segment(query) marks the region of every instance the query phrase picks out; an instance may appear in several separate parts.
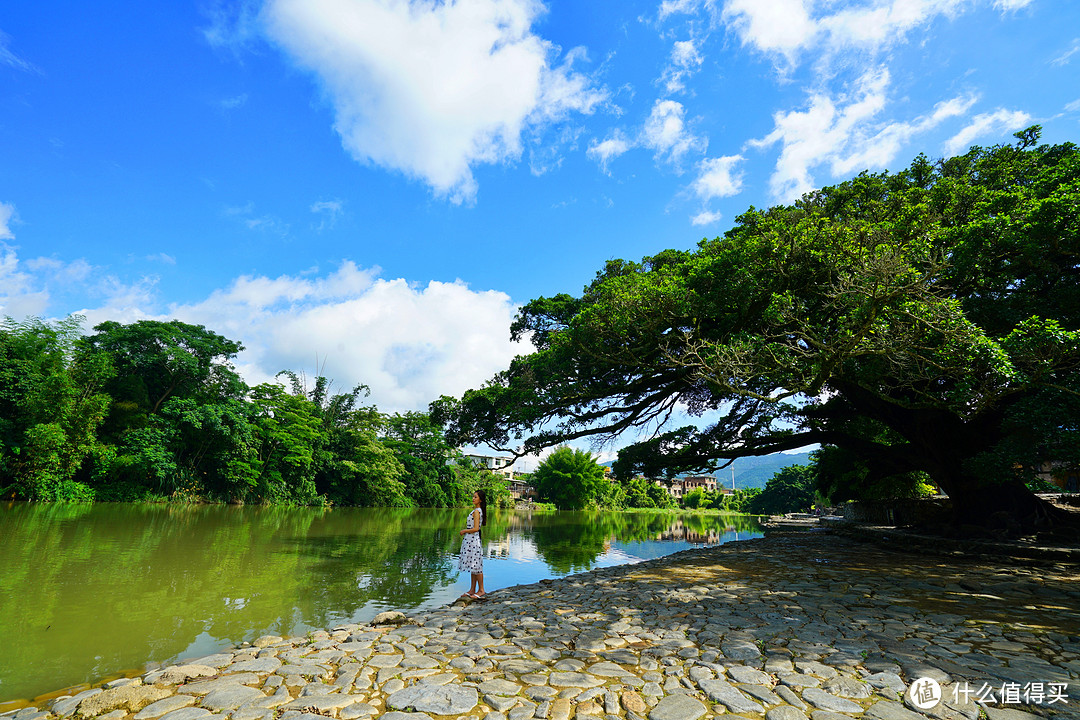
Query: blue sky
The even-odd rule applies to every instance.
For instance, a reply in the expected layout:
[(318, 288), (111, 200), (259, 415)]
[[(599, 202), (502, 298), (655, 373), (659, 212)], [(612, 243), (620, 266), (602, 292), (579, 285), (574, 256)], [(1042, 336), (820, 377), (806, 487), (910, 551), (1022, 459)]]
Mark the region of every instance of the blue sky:
[(507, 330), (516, 308), (536, 296), (579, 292), (608, 258), (638, 258), (722, 234), (745, 208), (790, 201), (801, 193), (868, 170), (901, 169), (920, 151), (936, 158), (1011, 139), (1011, 132), (1040, 122), (1047, 142), (1080, 141), (1080, 3), (1048, 0), (471, 0), (267, 0), (263, 2), (39, 2), (0, 6), (0, 315), (58, 318), (77, 311), (95, 322), (176, 318), (207, 326), (247, 346), (236, 364), (251, 383), (287, 368), (314, 373), (316, 359), (340, 387), (366, 382), (382, 410), (423, 409), (432, 398), (477, 386), (527, 348), (510, 344)]

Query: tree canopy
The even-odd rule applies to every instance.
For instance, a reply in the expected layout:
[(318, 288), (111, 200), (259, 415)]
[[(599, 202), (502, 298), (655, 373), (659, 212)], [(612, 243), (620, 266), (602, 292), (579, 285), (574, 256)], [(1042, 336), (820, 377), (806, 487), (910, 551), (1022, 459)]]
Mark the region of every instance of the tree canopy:
[(604, 468), (596, 463), (595, 459), (587, 452), (566, 446), (562, 446), (553, 451), (537, 468), (532, 474), (531, 481), (541, 500), (552, 503), (560, 509), (581, 509), (604, 500), (608, 491), (608, 483), (605, 477)]
[[(1080, 158), (1076, 145), (1038, 145), (1038, 127), (1017, 134), (1017, 144), (972, 149), (964, 155), (932, 162), (921, 155), (903, 172), (862, 173), (849, 181), (809, 193), (793, 204), (746, 211), (723, 237), (700, 242), (695, 251), (667, 250), (637, 262), (612, 259), (578, 298), (563, 294), (524, 305), (510, 330), (514, 340), (531, 339), (537, 352), (519, 357), (483, 387), (432, 404), (453, 443), (488, 442), (505, 451), (524, 453), (585, 437), (599, 441), (652, 430), (620, 453), (615, 469), (620, 476), (713, 468), (733, 458), (818, 445), (841, 449), (865, 482), (924, 473), (952, 498), (958, 521), (975, 521), (1001, 509), (1035, 520), (1049, 512), (1023, 485), (1044, 461), (1080, 463)], [(702, 421), (671, 429), (680, 410)]]

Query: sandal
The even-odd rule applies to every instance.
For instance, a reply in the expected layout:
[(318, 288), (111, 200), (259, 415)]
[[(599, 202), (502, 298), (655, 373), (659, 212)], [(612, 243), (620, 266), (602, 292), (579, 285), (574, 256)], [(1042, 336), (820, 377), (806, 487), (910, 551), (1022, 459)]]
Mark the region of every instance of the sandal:
[(471, 592), (465, 592), (464, 594), (463, 592), (463, 597), (467, 597), (471, 599), (478, 599), (479, 596)]

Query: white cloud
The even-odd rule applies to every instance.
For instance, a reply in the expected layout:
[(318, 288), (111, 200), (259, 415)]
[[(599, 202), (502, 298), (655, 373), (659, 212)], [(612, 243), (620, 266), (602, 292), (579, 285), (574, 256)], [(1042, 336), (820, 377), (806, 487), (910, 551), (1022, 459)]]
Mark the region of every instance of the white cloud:
[[(743, 44), (784, 59), (788, 65), (795, 65), (800, 54), (810, 50), (820, 50), (827, 56), (848, 50), (866, 51), (876, 53), (904, 40), (910, 32), (931, 22), (940, 17), (951, 18), (979, 4), (989, 5), (988, 0), (865, 0), (848, 3), (808, 0), (726, 0), (720, 17), (738, 36)], [(993, 6), (1003, 12), (1011, 12), (1027, 6), (1032, 0), (994, 0)]]
[(751, 146), (761, 148), (780, 142), (783, 148), (775, 170), (770, 179), (770, 189), (775, 198), (790, 201), (816, 186), (810, 171), (814, 167), (838, 156), (849, 141), (853, 130), (880, 112), (885, 105), (885, 90), (889, 80), (888, 70), (881, 68), (866, 73), (860, 80), (855, 95), (846, 106), (840, 107), (833, 99), (821, 94), (812, 94), (809, 108), (805, 111), (782, 112), (774, 114), (775, 129), (763, 139), (749, 141)]
[(1056, 66), (1060, 66), (1068, 64), (1073, 56), (1080, 52), (1080, 38), (1074, 39), (1070, 48), (1057, 57), (1052, 60), (1051, 63)]
[(201, 30), (204, 38), (211, 47), (237, 52), (254, 44), (260, 35), (258, 18), (261, 0), (214, 0), (204, 5), (201, 11), (211, 24)]
[(719, 221), (722, 217), (720, 213), (705, 210), (699, 213), (691, 218), (691, 223), (695, 226), (700, 226), (712, 224)]
[(242, 93), (242, 94), (232, 97), (222, 99), (218, 102), (218, 106), (223, 110), (231, 110), (239, 108), (246, 104), (249, 98), (248, 93)]
[(473, 201), (478, 188), (472, 170), (478, 164), (512, 161), (520, 158), (524, 130), (563, 120), (572, 113), (591, 113), (607, 96), (570, 65), (581, 53), (569, 53), (559, 67), (551, 64), (558, 50), (531, 30), (544, 8), (538, 0), (477, 0), (439, 3), (413, 0), (269, 0), (262, 15), (268, 32), (299, 64), (315, 72), (335, 108), (335, 127), (345, 147), (357, 160), (395, 170), (425, 182), (438, 194), (456, 202)]
[(242, 276), (195, 302), (162, 306), (153, 275), (129, 282), (82, 260), (66, 262), (51, 257), (19, 261), (16, 250), (0, 242), (0, 316), (44, 316), (62, 301), (71, 307), (80, 307), (64, 298), (78, 285), (87, 330), (106, 320), (128, 323), (143, 319), (175, 319), (203, 325), (246, 346), (235, 365), (249, 384), (271, 381), (281, 369), (314, 372), (317, 354), (324, 373), (343, 389), (363, 382), (372, 388), (371, 399), (384, 411), (421, 410), (441, 394), (460, 395), (464, 390), (481, 385), (518, 355), (532, 351), (527, 343), (510, 343), (508, 330), (518, 308), (504, 292), (474, 291), (461, 282), (431, 282), (422, 287), (399, 279), (380, 279), (377, 269), (366, 269), (346, 260), (332, 272), (278, 276)]
[(9, 226), (17, 219), (14, 205), (6, 204), (0, 201), (0, 240), (14, 239), (14, 235)]
[(372, 399), (383, 411), (421, 409), (441, 394), (457, 394), (479, 385), (507, 366), (515, 355), (530, 351), (528, 346), (509, 342), (509, 328), (517, 308), (506, 294), (492, 291), (477, 293), (462, 283), (429, 282), (425, 287), (414, 286), (401, 279), (379, 280), (376, 270), (365, 270), (346, 260), (337, 270), (323, 277), (242, 277), (198, 303), (170, 307), (169, 314), (187, 322), (202, 324), (247, 346), (236, 363), (249, 383), (271, 380), (281, 369), (313, 369), (316, 353), (325, 364), (324, 373), (343, 388), (363, 382), (372, 388)]
[(1068, 112), (1075, 112), (1080, 110), (1080, 98), (1065, 105), (1064, 110)]
[(320, 223), (314, 228), (318, 233), (328, 229), (332, 229), (343, 212), (344, 205), (342, 201), (336, 199), (332, 200), (318, 201), (312, 204), (310, 211), (320, 217)]
[(1018, 130), (1029, 124), (1031, 117), (1027, 112), (1001, 109), (991, 113), (985, 113), (974, 116), (970, 123), (945, 143), (944, 151), (947, 156), (952, 156), (966, 151), (974, 139), (981, 136), (992, 135), (999, 136), (1007, 132)]
[(40, 287), (33, 276), (20, 268), (16, 250), (0, 241), (0, 317), (6, 316), (21, 319), (31, 316), (41, 316), (48, 306), (49, 296), (47, 291)]
[(175, 265), (176, 261), (175, 257), (161, 251), (160, 253), (149, 255), (145, 257), (146, 260), (152, 262), (159, 262), (168, 265)]
[(662, 0), (658, 14), (658, 20), (662, 22), (672, 15), (679, 14), (694, 14), (703, 8), (713, 6), (713, 0)]
[(736, 172), (736, 167), (745, 160), (741, 154), (703, 160), (698, 166), (699, 174), (692, 186), (695, 193), (698, 197), (705, 201), (715, 198), (734, 196), (742, 190), (743, 175), (741, 172)]
[(685, 81), (702, 65), (703, 57), (693, 39), (674, 42), (669, 64), (665, 69), (661, 77), (661, 82), (668, 93), (677, 93), (685, 91)]
[(689, 132), (684, 119), (685, 110), (682, 104), (672, 100), (657, 100), (645, 124), (642, 134), (641, 144), (654, 151), (658, 160), (662, 159), (677, 165), (686, 154), (692, 150), (703, 152), (708, 141)]
[(0, 64), (4, 64), (19, 70), (30, 72), (40, 73), (39, 69), (31, 63), (17, 56), (9, 48), (10, 36), (0, 30)]
[(600, 142), (593, 141), (586, 151), (586, 155), (600, 164), (604, 172), (608, 174), (608, 166), (611, 161), (628, 151), (632, 146), (625, 136), (620, 130), (616, 129), (609, 137)]
[(776, 0), (772, 2), (760, 2), (756, 0), (728, 0), (723, 9), (722, 18), (738, 34), (745, 45), (753, 45), (762, 51), (778, 53), (791, 59), (795, 51), (809, 45), (821, 30), (811, 16), (804, 0)]
[(1030, 5), (1033, 0), (994, 0), (994, 6), (1003, 11), (1015, 11), (1021, 9)]
[(775, 129), (763, 139), (749, 141), (748, 145), (761, 149), (779, 143), (782, 147), (775, 170), (770, 179), (770, 189), (774, 199), (791, 201), (817, 186), (811, 171), (826, 164), (834, 177), (846, 177), (858, 171), (885, 168), (913, 137), (932, 129), (949, 119), (966, 115), (978, 98), (974, 96), (962, 96), (939, 102), (930, 113), (908, 121), (881, 122), (876, 120), (885, 108), (890, 77), (886, 69), (878, 68), (865, 72), (852, 92), (834, 99), (819, 92), (810, 96), (808, 109), (774, 113)]

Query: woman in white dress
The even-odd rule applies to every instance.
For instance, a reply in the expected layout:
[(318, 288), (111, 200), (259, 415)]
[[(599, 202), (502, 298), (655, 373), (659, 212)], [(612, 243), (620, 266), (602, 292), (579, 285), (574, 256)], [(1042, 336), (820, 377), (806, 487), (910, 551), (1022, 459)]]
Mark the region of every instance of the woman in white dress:
[(469, 514), (465, 529), (461, 530), (459, 534), (463, 537), (459, 558), (459, 570), (470, 572), (471, 576), (470, 590), (464, 595), (473, 599), (479, 599), (485, 596), (483, 573), (483, 564), (480, 529), (486, 522), (486, 493), (482, 490), (477, 490), (473, 496), (473, 509)]

